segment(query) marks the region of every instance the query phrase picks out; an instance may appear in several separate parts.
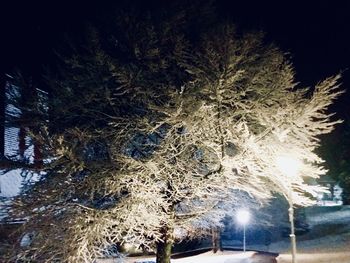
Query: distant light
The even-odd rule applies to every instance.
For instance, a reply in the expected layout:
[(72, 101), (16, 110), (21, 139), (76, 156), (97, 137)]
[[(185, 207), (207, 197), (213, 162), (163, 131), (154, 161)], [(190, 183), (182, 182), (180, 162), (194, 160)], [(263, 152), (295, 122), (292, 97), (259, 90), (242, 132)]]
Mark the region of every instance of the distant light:
[(243, 225), (245, 225), (249, 222), (250, 218), (250, 212), (248, 210), (244, 209), (239, 209), (241, 210), (238, 210), (236, 214), (236, 218), (239, 223)]
[(300, 168), (301, 164), (300, 160), (299, 159), (288, 156), (280, 156), (276, 158), (276, 162), (277, 166), (282, 173), (287, 176), (292, 177), (296, 176), (297, 173)]

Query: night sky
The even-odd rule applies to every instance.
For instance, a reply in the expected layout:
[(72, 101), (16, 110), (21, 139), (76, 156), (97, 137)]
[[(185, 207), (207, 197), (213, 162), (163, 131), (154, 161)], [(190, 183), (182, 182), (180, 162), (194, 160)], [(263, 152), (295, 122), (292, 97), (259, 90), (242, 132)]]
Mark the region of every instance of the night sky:
[[(273, 41), (286, 52), (290, 53), (297, 73), (297, 80), (307, 86), (316, 84), (320, 80), (328, 76), (343, 72), (343, 88), (347, 89), (350, 85), (350, 1), (240, 1), (218, 0), (217, 5), (220, 16), (235, 22), (241, 30), (261, 30), (266, 32), (268, 41)], [(53, 46), (57, 46), (64, 32), (74, 32), (80, 30), (85, 22), (105, 14), (112, 5), (110, 1), (60, 1), (8, 1), (6, 5), (3, 0), (0, 5), (1, 15), (1, 72), (10, 72), (16, 67), (26, 67), (35, 71), (51, 59)], [(347, 102), (350, 95), (346, 94), (337, 104), (337, 109), (342, 115), (347, 114), (349, 107)], [(158, 3), (167, 3), (163, 1), (149, 1), (149, 8), (157, 8)], [(145, 5), (146, 0), (141, 3)]]

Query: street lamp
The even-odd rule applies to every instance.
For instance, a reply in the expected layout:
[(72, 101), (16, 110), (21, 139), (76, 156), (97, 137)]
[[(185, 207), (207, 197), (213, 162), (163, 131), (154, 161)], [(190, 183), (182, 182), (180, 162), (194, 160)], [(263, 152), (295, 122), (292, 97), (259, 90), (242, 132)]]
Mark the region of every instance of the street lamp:
[(288, 184), (288, 193), (287, 197), (289, 205), (289, 219), (291, 228), (290, 239), (291, 237), (292, 251), (292, 263), (297, 263), (296, 256), (297, 253), (296, 248), (296, 239), (295, 235), (294, 218), (294, 210), (293, 205), (294, 203), (292, 193), (292, 181), (291, 183), (292, 178), (296, 176), (298, 172), (301, 165), (300, 161), (297, 159), (287, 156), (279, 156), (276, 161), (277, 166), (281, 172), (285, 175), (286, 175)]
[(238, 222), (239, 223), (243, 225), (243, 250), (245, 253), (246, 249), (246, 225), (249, 221), (250, 217), (250, 212), (248, 210), (244, 209), (241, 209), (237, 211), (236, 215), (236, 219)]

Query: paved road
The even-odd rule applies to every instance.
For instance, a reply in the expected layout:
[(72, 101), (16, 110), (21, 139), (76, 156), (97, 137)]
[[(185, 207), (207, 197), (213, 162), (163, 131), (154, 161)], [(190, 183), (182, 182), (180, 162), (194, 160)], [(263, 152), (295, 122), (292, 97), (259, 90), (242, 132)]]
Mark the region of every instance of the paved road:
[(253, 254), (251, 261), (253, 263), (277, 263), (277, 259), (278, 254), (262, 253), (258, 253), (254, 255)]

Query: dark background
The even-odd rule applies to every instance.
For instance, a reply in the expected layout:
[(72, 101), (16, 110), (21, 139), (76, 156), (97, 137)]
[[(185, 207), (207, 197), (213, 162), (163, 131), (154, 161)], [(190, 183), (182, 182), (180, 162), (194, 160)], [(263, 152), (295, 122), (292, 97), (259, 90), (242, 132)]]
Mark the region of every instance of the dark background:
[[(297, 73), (297, 80), (305, 86), (313, 85), (324, 78), (342, 72), (343, 74), (343, 88), (347, 89), (350, 84), (350, 74), (348, 69), (350, 64), (350, 1), (251, 1), (216, 0), (213, 4), (217, 6), (219, 15), (225, 19), (233, 21), (243, 30), (261, 30), (266, 32), (267, 40), (275, 42), (284, 51), (289, 53)], [(85, 22), (105, 14), (117, 1), (36, 1), (1, 1), (0, 7), (1, 31), (1, 56), (0, 60), (1, 72), (10, 73), (16, 68), (26, 68), (36, 73), (40, 71), (43, 64), (48, 64), (53, 55), (53, 47), (59, 45), (64, 32), (78, 32)], [(336, 108), (342, 118), (346, 115), (349, 109), (348, 102), (349, 95), (345, 94), (337, 103)], [(139, 1), (141, 6), (148, 8), (155, 8), (159, 5), (166, 5), (168, 1), (148, 1)]]

